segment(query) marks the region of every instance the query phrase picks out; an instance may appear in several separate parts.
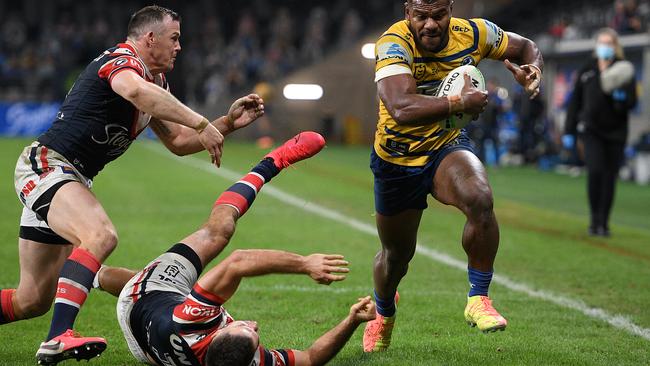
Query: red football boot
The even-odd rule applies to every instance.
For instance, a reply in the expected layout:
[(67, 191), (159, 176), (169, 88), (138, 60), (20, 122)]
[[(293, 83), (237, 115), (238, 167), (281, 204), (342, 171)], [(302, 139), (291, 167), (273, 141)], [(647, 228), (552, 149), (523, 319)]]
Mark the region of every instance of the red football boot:
[(97, 337), (82, 337), (72, 330), (68, 329), (66, 332), (46, 342), (42, 342), (39, 349), (36, 354), (36, 358), (39, 365), (54, 365), (64, 360), (73, 358), (78, 361), (82, 359), (88, 360), (98, 356), (106, 349), (107, 345), (105, 339)]
[(265, 156), (265, 158), (272, 158), (276, 167), (280, 170), (289, 166), (290, 165), (313, 156), (319, 152), (325, 146), (325, 139), (318, 133), (310, 131), (300, 133), (284, 143), (283, 145), (275, 149)]

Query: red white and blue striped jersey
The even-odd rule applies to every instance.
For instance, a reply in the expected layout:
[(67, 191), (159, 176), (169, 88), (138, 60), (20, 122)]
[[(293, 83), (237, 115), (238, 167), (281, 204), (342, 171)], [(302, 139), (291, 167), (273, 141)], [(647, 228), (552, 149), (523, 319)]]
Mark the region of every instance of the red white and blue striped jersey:
[(135, 73), (144, 79), (165, 89), (170, 90), (163, 74), (152, 75), (134, 47), (127, 43), (120, 43), (104, 52), (92, 61), (78, 77), (66, 97), (52, 126), (38, 138), (39, 142), (62, 155), (86, 177), (92, 179), (105, 165), (122, 155), (141, 132), (148, 126), (151, 116), (138, 110), (133, 104), (113, 91), (111, 85), (113, 78), (119, 73), (127, 70)]
[[(140, 346), (157, 363), (161, 365), (188, 365), (199, 366), (203, 365), (208, 346), (221, 329), (234, 320), (222, 305), (224, 301), (217, 296), (203, 289), (196, 283), (190, 294), (186, 296), (172, 292), (155, 291), (147, 294), (136, 301), (131, 314), (131, 328)], [(275, 349), (268, 350), (260, 345), (250, 366), (291, 366), (296, 365), (293, 350)]]

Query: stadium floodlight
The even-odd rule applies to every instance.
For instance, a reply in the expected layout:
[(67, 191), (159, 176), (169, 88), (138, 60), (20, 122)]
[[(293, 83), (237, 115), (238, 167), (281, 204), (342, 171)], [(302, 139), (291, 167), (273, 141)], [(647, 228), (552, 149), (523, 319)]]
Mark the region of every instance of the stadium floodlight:
[(375, 59), (375, 43), (367, 43), (362, 46), (361, 51), (362, 56), (367, 59)]
[(319, 100), (323, 95), (323, 89), (320, 85), (316, 84), (287, 84), (283, 89), (283, 93), (284, 97), (290, 100)]

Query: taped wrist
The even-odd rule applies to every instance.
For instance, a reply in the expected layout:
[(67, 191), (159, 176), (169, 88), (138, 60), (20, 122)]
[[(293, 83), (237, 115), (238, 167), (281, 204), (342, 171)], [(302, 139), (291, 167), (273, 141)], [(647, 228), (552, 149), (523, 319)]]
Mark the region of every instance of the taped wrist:
[(450, 115), (457, 112), (464, 111), (464, 102), (463, 98), (459, 95), (453, 95), (451, 96), (447, 96), (447, 99), (449, 103), (449, 115)]
[(210, 124), (207, 118), (204, 117), (202, 121), (194, 128), (197, 132), (199, 134), (205, 130), (208, 126)]

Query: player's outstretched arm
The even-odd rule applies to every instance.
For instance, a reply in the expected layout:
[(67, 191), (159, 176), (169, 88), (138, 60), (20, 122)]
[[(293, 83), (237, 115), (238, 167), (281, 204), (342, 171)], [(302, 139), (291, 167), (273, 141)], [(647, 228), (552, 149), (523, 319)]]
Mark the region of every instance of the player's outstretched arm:
[(166, 90), (153, 83), (147, 82), (134, 72), (126, 70), (119, 73), (112, 78), (111, 87), (116, 93), (133, 104), (139, 110), (148, 114), (157, 119), (171, 122), (194, 129), (198, 134), (198, 138), (201, 144), (210, 154), (215, 165), (220, 166), (223, 143), (223, 136), (216, 127), (205, 118), (182, 103)]
[[(196, 153), (205, 150), (199, 139), (195, 130), (170, 122), (152, 118), (150, 125), (152, 129), (167, 148), (176, 155), (182, 156)], [(264, 114), (264, 102), (261, 97), (255, 94), (250, 94), (236, 100), (231, 106), (227, 115), (218, 118), (210, 123), (216, 127), (223, 136), (225, 136), (239, 129), (247, 126)]]
[(200, 286), (225, 300), (229, 299), (237, 290), (242, 278), (272, 274), (288, 274), (293, 273), (309, 275), (316, 282), (322, 284), (329, 284), (335, 281), (341, 281), (345, 279), (344, 273), (349, 272), (348, 263), (342, 255), (314, 254), (307, 256), (276, 250), (237, 250), (200, 278), (198, 282)]
[[(501, 58), (504, 62), (507, 69), (510, 71), (517, 82), (524, 87), (531, 99), (536, 97), (539, 93), (542, 79), (542, 72), (544, 65), (542, 54), (536, 44), (532, 41), (515, 33), (508, 32), (508, 44), (505, 53)], [(511, 62), (513, 62), (519, 65), (515, 65)]]
[(323, 365), (332, 359), (343, 347), (360, 324), (371, 320), (375, 318), (375, 307), (369, 296), (361, 299), (351, 307), (348, 316), (332, 329), (326, 333), (313, 343), (311, 347), (304, 351), (294, 351), (296, 366), (310, 366)]

